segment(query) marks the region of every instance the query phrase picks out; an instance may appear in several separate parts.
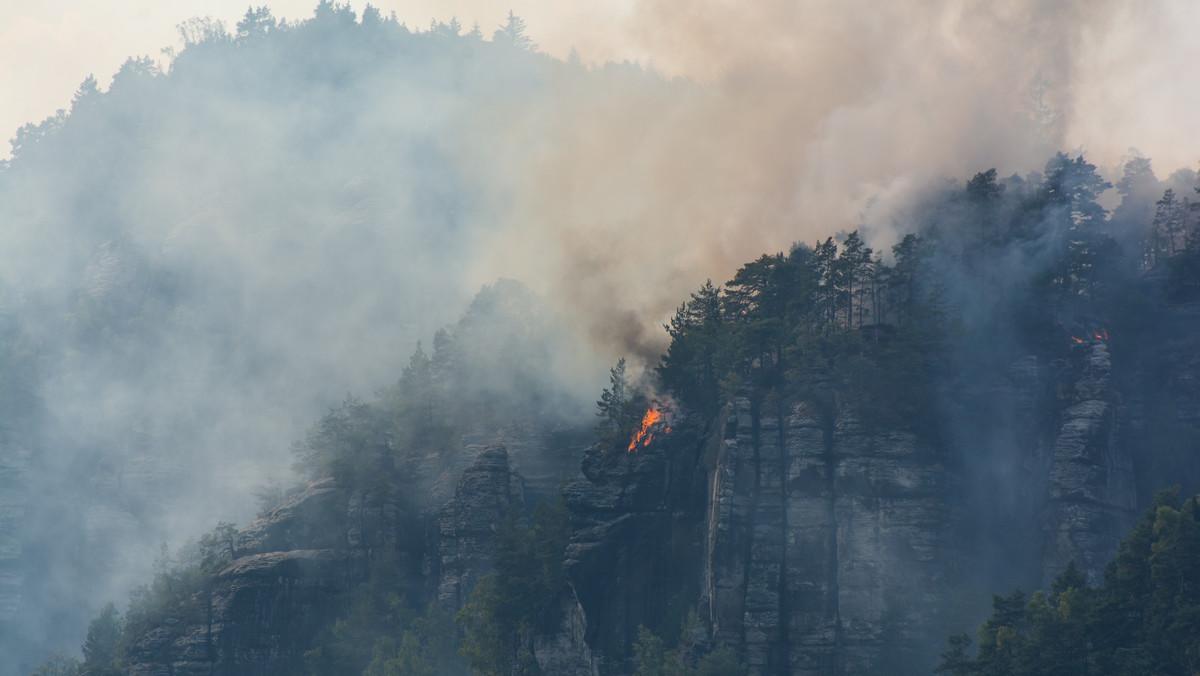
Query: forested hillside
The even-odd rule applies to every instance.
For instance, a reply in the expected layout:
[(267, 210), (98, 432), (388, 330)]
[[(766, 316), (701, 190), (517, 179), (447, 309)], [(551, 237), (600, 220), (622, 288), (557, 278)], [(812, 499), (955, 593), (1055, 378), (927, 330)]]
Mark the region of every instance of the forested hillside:
[(1026, 595), (1020, 590), (993, 599), (994, 613), (979, 627), (977, 656), (973, 659), (967, 654), (972, 642), (967, 633), (952, 636), (936, 672), (960, 676), (1003, 673), (1044, 674), (1194, 674), (1200, 654), (1200, 597), (1195, 582), (1200, 542), (1198, 497), (1181, 501), (1177, 491), (1161, 491), (1105, 568), (1102, 585), (1090, 585), (1080, 569), (1070, 564), (1056, 576), (1049, 590)]
[[(348, 400), (318, 421), (292, 451), (311, 484), (277, 495), (244, 532), (224, 523), (161, 568), (153, 584), (137, 592), (102, 660), (134, 674), (164, 662), (262, 673), (530, 673), (926, 673), (935, 666), (938, 637), (979, 619), (982, 595), (1000, 585), (1051, 582), (1052, 592), (996, 598), (996, 614), (981, 627), (979, 657), (967, 657), (968, 639), (955, 636), (938, 669), (952, 673), (1061, 673), (1055, 669), (1123, 669), (1155, 659), (1163, 673), (1184, 673), (1187, 656), (1153, 647), (1186, 630), (1187, 604), (1153, 590), (1188, 573), (1162, 556), (1186, 550), (1188, 507), (1163, 494), (1117, 551), (1143, 497), (1170, 481), (1196, 486), (1194, 408), (1185, 368), (1173, 381), (1162, 377), (1194, 335), (1196, 220), (1167, 187), (1149, 210), (1128, 185), (1153, 180), (1144, 161), (1131, 161), (1121, 182), (1124, 199), (1111, 217), (1095, 200), (1108, 186), (1082, 158), (1059, 154), (1039, 176), (998, 180), (992, 170), (930, 196), (914, 211), (925, 227), (895, 243), (886, 262), (854, 232), (748, 262), (726, 285), (707, 283), (682, 304), (667, 327), (670, 344), (651, 380), (634, 380), (622, 359), (598, 399), (595, 432), (566, 429), (530, 444), (515, 436), (469, 460), (496, 431), (546, 418), (548, 390), (534, 385), (546, 347), (536, 298), (512, 281), (485, 288), (459, 323), (437, 334), (430, 354), (419, 346), (395, 386), (368, 402)], [(323, 591), (311, 601), (286, 601), (264, 628), (233, 630), (264, 599), (297, 594), (259, 581), (249, 599), (242, 590), (260, 568), (290, 561)], [(773, 621), (747, 605), (772, 584), (784, 585), (775, 600), (788, 632), (812, 632), (831, 619), (833, 642), (772, 644)], [(805, 549), (771, 564), (770, 531), (792, 532), (832, 558), (832, 569), (809, 568)], [(742, 546), (750, 546), (749, 576), (729, 587), (725, 576)], [(1113, 604), (1138, 606), (1138, 627), (1113, 633), (1107, 624), (1129, 616)], [(333, 574), (318, 554), (349, 558), (351, 575)], [(809, 609), (812, 584), (834, 596)], [(781, 523), (769, 520), (771, 494), (782, 500)], [(729, 593), (744, 593), (743, 610), (730, 616)], [(830, 499), (829, 523), (809, 510)], [(254, 644), (274, 658), (242, 658)], [(874, 534), (856, 534), (862, 520), (874, 520)], [(580, 456), (577, 450), (588, 436), (599, 441)], [(200, 620), (217, 612), (224, 630)], [(92, 634), (115, 622), (101, 614)], [(440, 482), (461, 474), (453, 491)], [(1122, 636), (1120, 647), (1095, 638)], [(1118, 219), (1139, 208), (1145, 218)]]
[[(686, 130), (716, 101), (706, 87), (628, 64), (591, 67), (538, 54), (518, 15), (488, 34), (453, 20), (414, 30), (376, 11), (320, 2), (310, 20), (287, 23), (252, 7), (234, 28), (198, 18), (180, 26), (186, 44), (163, 70), (150, 58), (130, 58), (106, 91), (89, 77), (67, 111), (19, 130), (0, 173), (0, 567), (0, 674), (238, 674), (772, 674), (1193, 673), (1195, 516), (1200, 469), (1200, 182), (1189, 168), (1158, 177), (1150, 160), (1132, 152), (1110, 177), (1081, 151), (1052, 154), (1037, 171), (988, 168), (925, 186), (842, 231), (770, 209), (750, 211), (796, 237), (786, 250), (761, 253), (748, 222), (714, 238), (701, 212), (747, 200), (736, 165), (684, 181), (678, 163), (719, 164)], [(705, 281), (697, 260), (731, 278)]]
[[(506, 107), (543, 106), (552, 81), (567, 74), (637, 88), (646, 75), (636, 68), (593, 74), (530, 52), (519, 21), (487, 38), (451, 22), (413, 31), (371, 9), (361, 15), (326, 1), (305, 21), (281, 24), (264, 8), (248, 12), (235, 28), (195, 19), (182, 27), (187, 42), (164, 73), (150, 58), (130, 58), (104, 90), (94, 77), (82, 83), (69, 110), (18, 130), (0, 176), (0, 220), (5, 224), (0, 300), (3, 328), (3, 450), (0, 537), (0, 662), (19, 672), (52, 647), (77, 645), (87, 617), (149, 575), (162, 542), (176, 548), (217, 521), (247, 522), (255, 512), (255, 492), (285, 489), (294, 481), (290, 446), (320, 414), (351, 393), (365, 398), (395, 382), (418, 341), (440, 359), (451, 359), (433, 333), (456, 320), (475, 293), (498, 278), (473, 273), (484, 234), (502, 229), (504, 185), (469, 140), (502, 133)], [(503, 359), (488, 371), (506, 406), (537, 399), (550, 427), (565, 419), (589, 419), (593, 384), (602, 382), (607, 359), (563, 347), (578, 330), (562, 320), (521, 317), (519, 327), (462, 327), (463, 334), (492, 331)], [(439, 416), (462, 414), (452, 396)], [(512, 354), (518, 343), (535, 352)], [(481, 109), (499, 117), (482, 121)]]

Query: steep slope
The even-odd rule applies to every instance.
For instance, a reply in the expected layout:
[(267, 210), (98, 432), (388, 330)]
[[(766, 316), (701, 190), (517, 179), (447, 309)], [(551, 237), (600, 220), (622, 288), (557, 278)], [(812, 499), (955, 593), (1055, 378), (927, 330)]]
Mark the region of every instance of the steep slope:
[(429, 506), (403, 472), (379, 488), (348, 489), (331, 478), (312, 483), (251, 524), (237, 536), (230, 560), (177, 612), (167, 612), (139, 625), (126, 655), (125, 673), (135, 676), (157, 676), (161, 674), (202, 674), (232, 676), (280, 676), (302, 672), (315, 637), (346, 612), (353, 588), (368, 580), (370, 559), (385, 556), (400, 571), (406, 596), (411, 600), (432, 599), (456, 611), (479, 576), (491, 570), (492, 527), (509, 509), (522, 507), (521, 477), (511, 466), (504, 446), (485, 448), (459, 476), (453, 497), (440, 506)]

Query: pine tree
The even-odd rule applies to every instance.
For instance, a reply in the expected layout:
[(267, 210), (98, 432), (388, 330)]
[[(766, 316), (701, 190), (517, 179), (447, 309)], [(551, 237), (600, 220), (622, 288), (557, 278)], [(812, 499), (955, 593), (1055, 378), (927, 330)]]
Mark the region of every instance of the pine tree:
[(122, 629), (121, 621), (113, 603), (110, 602), (104, 606), (99, 615), (89, 623), (87, 635), (82, 647), (84, 659), (81, 671), (82, 676), (115, 676), (120, 673), (115, 664), (115, 653)]

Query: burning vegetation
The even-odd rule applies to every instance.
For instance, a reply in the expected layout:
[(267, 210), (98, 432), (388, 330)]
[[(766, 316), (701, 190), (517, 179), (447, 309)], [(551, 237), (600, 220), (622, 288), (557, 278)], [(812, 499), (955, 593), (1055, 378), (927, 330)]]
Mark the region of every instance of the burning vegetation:
[(656, 431), (661, 430), (661, 434), (668, 434), (672, 430), (667, 424), (665, 413), (650, 405), (643, 416), (640, 426), (635, 432), (630, 441), (627, 452), (637, 452), (638, 447), (646, 447), (652, 442)]
[[(1091, 336), (1096, 340), (1105, 341), (1109, 341), (1109, 335), (1107, 329), (1090, 329)], [(1085, 340), (1074, 335), (1070, 335), (1070, 339), (1077, 344), (1081, 344), (1085, 342)]]

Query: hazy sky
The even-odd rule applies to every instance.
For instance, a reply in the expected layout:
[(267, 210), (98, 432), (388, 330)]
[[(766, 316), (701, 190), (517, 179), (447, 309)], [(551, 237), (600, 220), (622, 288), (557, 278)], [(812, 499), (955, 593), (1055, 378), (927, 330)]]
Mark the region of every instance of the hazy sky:
[[(748, 4), (722, 0), (695, 0), (684, 3), (665, 0), (377, 0), (376, 6), (416, 28), (455, 16), (468, 28), (476, 21), (488, 36), (511, 9), (526, 19), (530, 34), (545, 52), (565, 57), (574, 46), (586, 62), (640, 60), (672, 75), (690, 76), (756, 97), (756, 82), (779, 83), (779, 71), (796, 91), (815, 101), (855, 101), (836, 92), (844, 87), (869, 86), (874, 96), (856, 111), (867, 116), (916, 91), (928, 107), (961, 106), (973, 93), (960, 76), (1003, 79), (988, 70), (1020, 63), (1042, 71), (1052, 89), (1060, 125), (1057, 145), (1067, 150), (1083, 147), (1094, 161), (1114, 165), (1131, 146), (1154, 158), (1159, 169), (1193, 166), (1200, 157), (1200, 87), (1191, 86), (1200, 56), (1200, 42), (1193, 33), (1200, 22), (1200, 4), (1191, 0), (1151, 0), (1144, 2), (1045, 0), (954, 0), (881, 2), (877, 0), (767, 0)], [(24, 122), (39, 121), (67, 104), (81, 80), (93, 73), (105, 88), (121, 63), (130, 55), (160, 56), (161, 48), (179, 44), (175, 26), (191, 16), (212, 16), (232, 27), (248, 6), (244, 0), (45, 0), (39, 3), (3, 0), (0, 12), (0, 130), (6, 139)], [(316, 0), (276, 0), (268, 3), (276, 17), (299, 19), (310, 17)], [(830, 106), (815, 106), (831, 128), (845, 122), (829, 119)], [(867, 76), (858, 82), (849, 73)]]
[[(0, 129), (6, 142), (23, 123), (41, 120), (69, 104), (73, 92), (88, 74), (94, 74), (104, 89), (126, 57), (146, 55), (162, 59), (161, 48), (181, 45), (176, 26), (192, 16), (210, 16), (225, 22), (230, 31), (251, 3), (241, 0), (114, 0), (106, 3), (93, 0), (47, 0), (40, 2), (0, 1)], [(510, 8), (526, 18), (531, 32), (544, 51), (565, 56), (575, 44), (593, 59), (626, 58), (626, 51), (615, 47), (621, 42), (619, 24), (628, 13), (630, 3), (624, 0), (561, 3), (546, 1), (518, 4), (496, 0), (376, 0), (372, 4), (411, 26), (425, 28), (431, 19), (448, 20), (455, 15), (468, 29), (476, 20), (487, 37), (504, 21)], [(311, 17), (318, 0), (254, 0), (253, 5), (266, 4), (277, 18), (304, 19)], [(366, 2), (352, 2), (352, 7), (360, 13)], [(589, 35), (579, 30), (579, 21), (587, 22)], [(8, 144), (3, 143), (2, 156), (8, 156)], [(628, 52), (630, 59), (639, 55)]]

